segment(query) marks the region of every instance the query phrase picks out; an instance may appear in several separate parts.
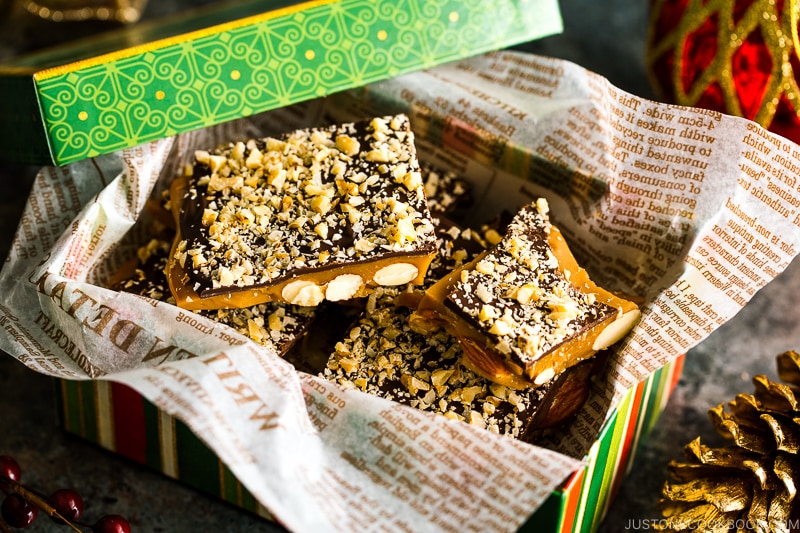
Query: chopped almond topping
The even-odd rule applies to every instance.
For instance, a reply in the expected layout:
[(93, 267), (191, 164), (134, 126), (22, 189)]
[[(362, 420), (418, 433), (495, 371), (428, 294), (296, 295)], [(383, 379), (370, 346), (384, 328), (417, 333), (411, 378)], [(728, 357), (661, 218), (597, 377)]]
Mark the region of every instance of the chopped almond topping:
[[(245, 291), (252, 287), (268, 287), (294, 276), (297, 268), (305, 269), (302, 275), (311, 280), (315, 271), (335, 265), (353, 265), (353, 273), (359, 273), (359, 264), (397, 257), (399, 263), (422, 266), (433, 252), (435, 241), (408, 119), (403, 116), (376, 118), (367, 122), (296, 131), (283, 136), (232, 143), (211, 152), (199, 150), (183, 202), (182, 213), (202, 213), (202, 224), (182, 218), (180, 247), (192, 256), (186, 285), (199, 287), (200, 296), (220, 294), (222, 289)], [(389, 283), (406, 283), (394, 275), (387, 277)], [(302, 303), (315, 301), (316, 295), (305, 294)], [(410, 264), (403, 260), (405, 255), (415, 258)], [(370, 280), (370, 288), (383, 277)]]

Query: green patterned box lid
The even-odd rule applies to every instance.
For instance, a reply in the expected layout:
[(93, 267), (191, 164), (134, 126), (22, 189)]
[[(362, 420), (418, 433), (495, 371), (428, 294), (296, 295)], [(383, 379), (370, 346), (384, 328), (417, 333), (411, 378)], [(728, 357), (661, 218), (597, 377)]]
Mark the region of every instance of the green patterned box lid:
[(291, 104), (560, 32), (562, 24), (557, 0), (317, 0), (305, 2), (259, 0), (222, 6), (165, 21), (130, 27), (111, 34), (18, 59), (0, 67), (0, 159), (25, 163), (61, 165)]

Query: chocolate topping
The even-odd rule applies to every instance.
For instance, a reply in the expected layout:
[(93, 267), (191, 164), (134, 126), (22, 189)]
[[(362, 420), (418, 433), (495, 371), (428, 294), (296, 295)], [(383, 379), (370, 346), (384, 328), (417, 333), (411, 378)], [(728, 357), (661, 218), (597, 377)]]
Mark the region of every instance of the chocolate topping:
[(541, 200), (535, 204), (524, 207), (510, 223), (505, 237), (471, 268), (463, 270), (457, 283), (452, 286), (445, 299), (445, 305), (470, 323), (471, 327), (485, 335), (495, 350), (524, 368), (600, 322), (618, 313), (613, 307), (597, 301), (595, 295), (578, 290), (568, 279), (569, 272), (561, 273), (557, 259), (547, 244), (550, 226), (546, 201)]
[(193, 175), (182, 201), (179, 224), (181, 239), (176, 248), (176, 257), (190, 278), (188, 282), (202, 297), (265, 286), (303, 274), (395, 256), (432, 255), (434, 248), (434, 238), (408, 119), (402, 115), (324, 128), (301, 130), (280, 137), (237, 142), (211, 152), (197, 151)]
[[(490, 381), (476, 374), (460, 364), (462, 352), (458, 341), (441, 329), (427, 335), (415, 332), (409, 325), (410, 310), (393, 305), (398, 289), (379, 289), (369, 297), (368, 307), (338, 344), (320, 376), (347, 388), (353, 388), (416, 408), (466, 422), (493, 432), (531, 442), (540, 427), (561, 421), (580, 407), (585, 399), (585, 393), (571, 394), (570, 398), (558, 397), (558, 385), (568, 378), (586, 384), (589, 378), (588, 365), (577, 365), (539, 387), (517, 390)], [(557, 420), (552, 420), (549, 413), (557, 409), (562, 413)], [(573, 385), (579, 388), (587, 385)]]
[(135, 294), (171, 304), (175, 303), (169, 288), (165, 272), (171, 244), (169, 240), (157, 238), (151, 238), (147, 244), (138, 248), (136, 260), (124, 266), (111, 283), (110, 288), (114, 290)]
[(488, 247), (487, 242), (479, 232), (468, 228), (464, 229), (443, 215), (435, 214), (433, 218), (436, 238), (437, 252), (430, 264), (424, 283), (420, 288), (425, 289), (454, 270), (470, 262)]

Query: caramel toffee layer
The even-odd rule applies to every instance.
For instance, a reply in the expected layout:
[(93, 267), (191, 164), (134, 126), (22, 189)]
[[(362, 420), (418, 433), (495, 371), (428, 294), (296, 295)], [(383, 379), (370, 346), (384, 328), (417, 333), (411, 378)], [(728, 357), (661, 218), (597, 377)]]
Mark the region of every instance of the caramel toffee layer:
[(619, 298), (596, 286), (576, 263), (559, 232), (549, 222), (547, 201), (540, 200), (535, 204), (524, 207), (508, 225), (507, 233), (496, 246), (468, 265), (450, 275), (427, 290), (412, 321), (418, 330), (429, 331), (438, 324), (459, 338), (465, 353), (465, 364), (490, 379), (517, 388), (541, 384), (621, 338), (638, 319), (639, 313), (635, 305)]
[(585, 361), (540, 386), (517, 391), (479, 376), (461, 364), (462, 352), (457, 340), (441, 329), (427, 335), (415, 332), (409, 325), (410, 310), (394, 305), (398, 289), (379, 289), (369, 297), (366, 309), (338, 344), (320, 376), (344, 387), (356, 389), (423, 410), (436, 413), (498, 433), (530, 442), (534, 439), (536, 430), (558, 424), (570, 416), (584, 403), (587, 396), (593, 361)]
[[(278, 355), (282, 356), (306, 333), (316, 314), (316, 308), (291, 305), (274, 302), (244, 308), (217, 310), (202, 310), (197, 313), (234, 329), (260, 344), (274, 348)], [(111, 284), (112, 289), (131, 293), (171, 304), (175, 303), (168, 286), (165, 270), (171, 245), (169, 240), (154, 238), (138, 249), (138, 257), (132, 262), (124, 266), (117, 274)]]
[(198, 151), (192, 176), (177, 179), (171, 190), (179, 231), (168, 276), (179, 306), (192, 309), (201, 308), (236, 307), (271, 300), (314, 306), (324, 299), (341, 300), (366, 295), (373, 287), (420, 283), (435, 251), (434, 234), (408, 119), (400, 115), (324, 128), (299, 130), (279, 138), (266, 138), (234, 143), (211, 152)]

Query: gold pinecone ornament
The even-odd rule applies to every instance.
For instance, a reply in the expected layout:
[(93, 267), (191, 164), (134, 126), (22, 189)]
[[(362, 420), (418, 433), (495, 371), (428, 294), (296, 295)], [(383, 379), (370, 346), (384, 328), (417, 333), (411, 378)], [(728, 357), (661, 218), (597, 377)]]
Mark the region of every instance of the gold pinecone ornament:
[(740, 394), (725, 408), (724, 403), (708, 411), (717, 432), (731, 444), (717, 449), (702, 444), (699, 437), (684, 447), (685, 461), (672, 461), (668, 468), (672, 481), (665, 483), (659, 505), (664, 519), (656, 524), (654, 529), (677, 532), (787, 532), (800, 530), (800, 497), (796, 497), (800, 474), (800, 354), (790, 351), (777, 356), (778, 376), (784, 383), (773, 382), (761, 374), (753, 378), (755, 394)]

